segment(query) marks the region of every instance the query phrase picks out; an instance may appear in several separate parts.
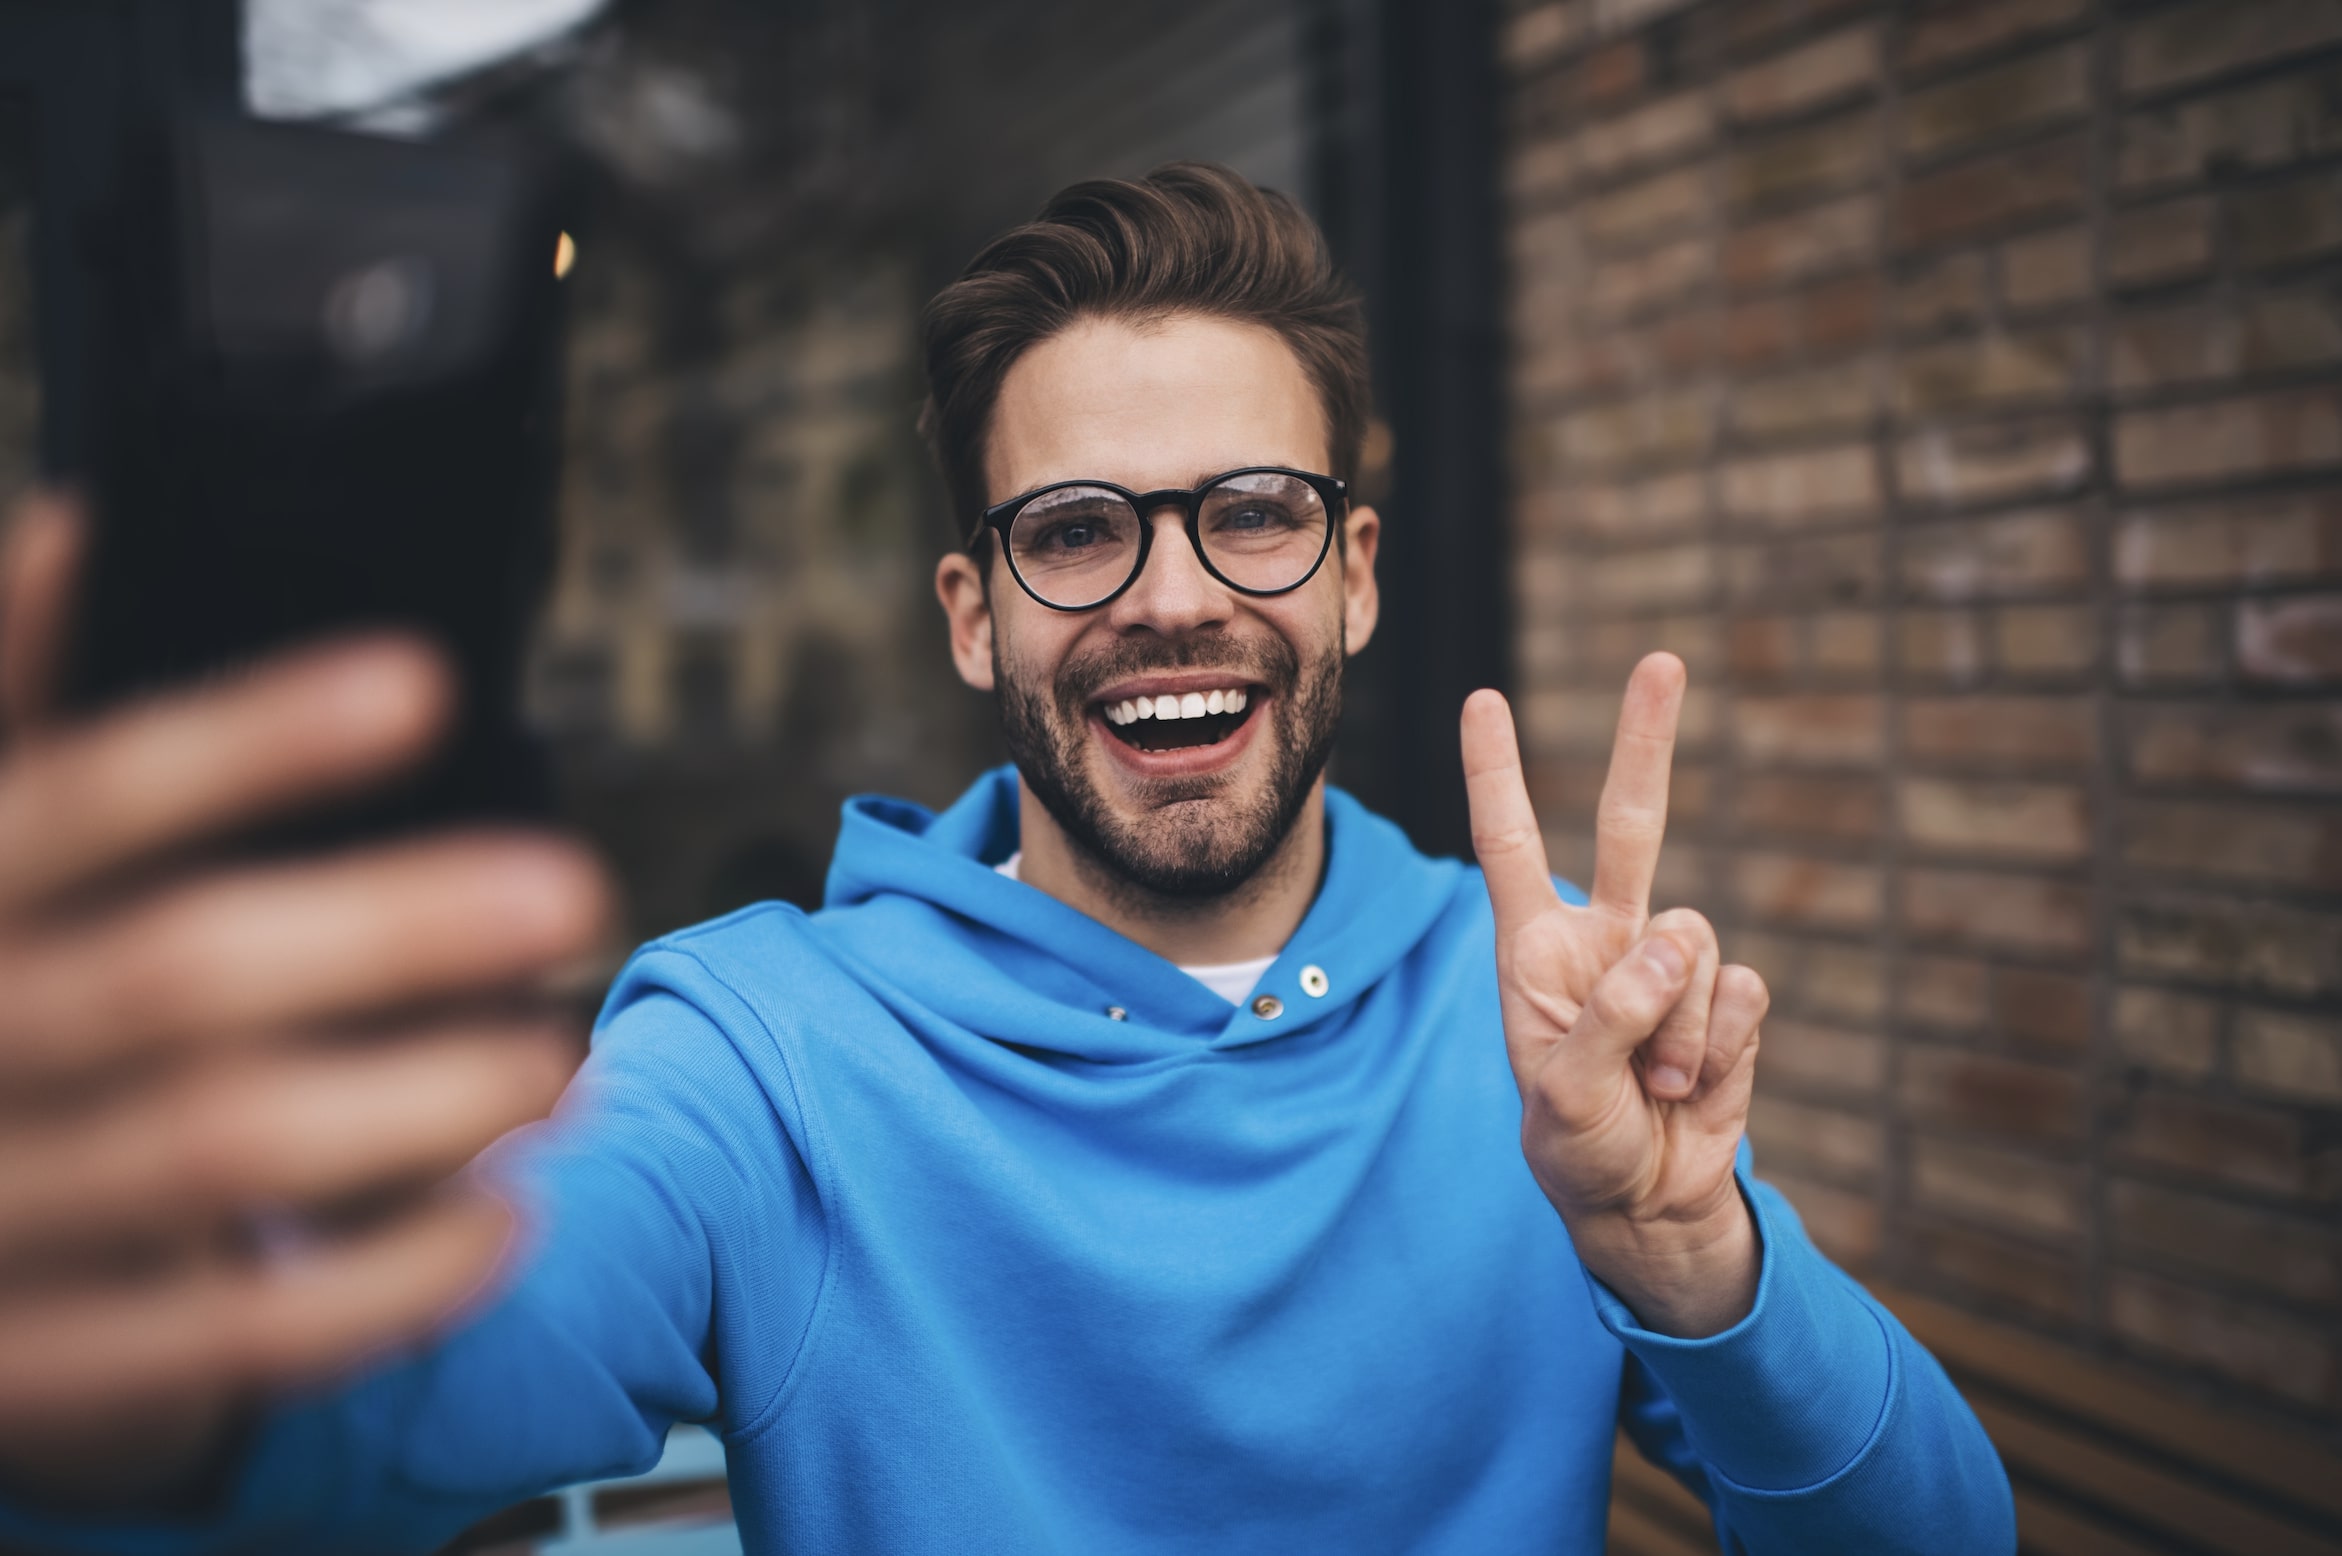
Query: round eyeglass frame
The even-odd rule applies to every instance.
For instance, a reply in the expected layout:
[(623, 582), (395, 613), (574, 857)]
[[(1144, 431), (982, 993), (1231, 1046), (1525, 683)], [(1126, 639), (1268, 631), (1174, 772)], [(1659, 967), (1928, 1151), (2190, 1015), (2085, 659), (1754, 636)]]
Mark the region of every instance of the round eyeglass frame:
[[(1000, 551), (1019, 587), (1033, 600), (1052, 610), (1073, 613), (1101, 608), (1126, 593), (1144, 572), (1156, 527), (1148, 519), (1163, 506), (1179, 506), (1185, 514), (1185, 531), (1201, 565), (1216, 581), (1248, 597), (1265, 598), (1289, 593), (1307, 584), (1321, 567), (1347, 514), (1347, 484), (1337, 478), (1293, 468), (1267, 465), (1242, 467), (1218, 473), (1190, 489), (1170, 488), (1141, 493), (1104, 480), (1078, 479), (1055, 482), (1013, 497), (984, 510), (975, 540), (996, 531)], [(1062, 605), (1043, 596), (1020, 574), (1008, 539), (1011, 524), (1027, 505), (1048, 493), (1078, 487), (1111, 492), (1129, 503), (1139, 518), (1139, 543), (1131, 571), (1121, 584), (1095, 601), (1079, 605)], [(1324, 505), (1329, 523), (1318, 554), (1300, 577), (1282, 587), (1259, 589), (1235, 582), (1214, 565), (1199, 533), (1202, 498), (1209, 490), (1233, 478), (1256, 474), (1273, 474), (1294, 478), (1312, 487)]]

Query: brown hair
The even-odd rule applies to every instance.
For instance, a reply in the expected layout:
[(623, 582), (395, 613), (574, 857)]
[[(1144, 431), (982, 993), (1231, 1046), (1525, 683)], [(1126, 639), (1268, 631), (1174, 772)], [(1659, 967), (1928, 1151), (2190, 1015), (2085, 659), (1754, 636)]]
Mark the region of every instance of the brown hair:
[(1138, 180), (1105, 179), (1076, 183), (1055, 194), (1037, 218), (991, 241), (926, 308), (925, 343), (930, 392), (919, 423), (945, 480), (962, 533), (972, 546), (987, 501), (983, 452), (1000, 386), (1017, 357), (1085, 316), (1145, 321), (1187, 312), (1264, 325), (1284, 338), (1323, 398), (1333, 476), (1353, 483), (1370, 412), (1370, 386), (1363, 311), (1356, 294), (1338, 277), (1317, 224), (1291, 199), (1216, 164), (1185, 162), (1161, 166)]

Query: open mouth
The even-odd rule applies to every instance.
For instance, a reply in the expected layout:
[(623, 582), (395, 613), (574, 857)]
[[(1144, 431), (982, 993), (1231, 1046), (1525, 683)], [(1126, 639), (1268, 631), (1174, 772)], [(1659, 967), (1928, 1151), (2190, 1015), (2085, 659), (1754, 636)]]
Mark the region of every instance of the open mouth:
[(1249, 719), (1253, 700), (1249, 688), (1232, 687), (1208, 691), (1121, 699), (1102, 703), (1098, 707), (1111, 733), (1124, 743), (1142, 751), (1158, 751), (1214, 745), (1228, 738)]

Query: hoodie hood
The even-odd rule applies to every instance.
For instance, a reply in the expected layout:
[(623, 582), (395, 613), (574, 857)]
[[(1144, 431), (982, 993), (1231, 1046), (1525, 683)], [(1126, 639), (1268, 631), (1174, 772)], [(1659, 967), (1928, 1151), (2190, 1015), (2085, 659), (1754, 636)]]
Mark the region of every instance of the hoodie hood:
[[(906, 801), (867, 795), (848, 802), (816, 929), (883, 998), (1019, 1047), (1098, 1062), (1127, 1063), (1279, 1039), (1334, 1017), (1378, 985), (1427, 935), (1469, 881), (1486, 909), (1474, 870), (1419, 854), (1399, 830), (1335, 787), (1326, 790), (1328, 858), (1325, 880), (1303, 921), (1243, 1006), (1233, 1006), (1162, 957), (1056, 899), (992, 868), (1018, 848), (1018, 781), (1013, 765), (987, 772), (961, 799), (940, 814)], [(915, 943), (938, 954), (904, 959), (898, 948)], [(1275, 1000), (1276, 1015), (1256, 1014), (1265, 996)]]

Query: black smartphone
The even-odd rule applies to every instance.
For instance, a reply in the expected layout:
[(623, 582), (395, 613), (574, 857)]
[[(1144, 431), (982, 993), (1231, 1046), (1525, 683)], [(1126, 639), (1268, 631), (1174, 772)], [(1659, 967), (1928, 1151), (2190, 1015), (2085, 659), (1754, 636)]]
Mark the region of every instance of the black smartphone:
[(519, 717), (522, 655), (552, 567), (560, 413), (561, 284), (566, 255), (556, 183), (542, 164), (511, 146), (397, 140), (237, 118), (192, 116), (133, 134), (118, 182), (83, 246), (96, 302), (91, 500), (96, 524), (67, 677), (69, 701), (85, 709), (222, 675), (288, 646), (354, 630), (397, 627), (436, 639), (461, 672), (461, 705), (454, 730), (430, 764), (388, 790), (270, 835), (302, 846), (455, 820), (533, 817), (547, 807), (542, 768)]

